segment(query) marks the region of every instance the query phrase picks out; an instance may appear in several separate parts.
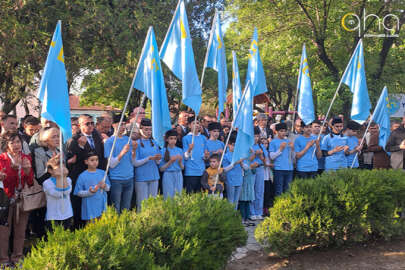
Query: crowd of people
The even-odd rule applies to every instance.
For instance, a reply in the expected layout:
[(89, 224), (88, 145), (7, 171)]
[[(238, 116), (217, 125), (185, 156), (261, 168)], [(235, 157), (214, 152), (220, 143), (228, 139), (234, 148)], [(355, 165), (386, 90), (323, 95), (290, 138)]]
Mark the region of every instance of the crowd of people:
[[(113, 205), (118, 213), (126, 209), (141, 210), (143, 200), (160, 193), (166, 198), (172, 197), (184, 189), (187, 193), (204, 192), (210, 195), (225, 198), (239, 210), (245, 226), (254, 226), (254, 220), (260, 220), (269, 215), (275, 197), (287, 191), (293, 179), (313, 178), (324, 171), (351, 168), (369, 169), (378, 168), (404, 168), (405, 130), (405, 116), (402, 122), (392, 121), (392, 133), (385, 148), (379, 145), (379, 126), (375, 123), (371, 123), (363, 144), (359, 144), (367, 124), (361, 125), (353, 121), (345, 121), (342, 115), (331, 118), (324, 127), (319, 119), (307, 125), (299, 119), (293, 121), (280, 119), (277, 123), (262, 112), (254, 117), (254, 143), (249, 158), (232, 163), (232, 156), (238, 131), (231, 131), (229, 124), (223, 117), (219, 122), (214, 116), (206, 115), (196, 118), (192, 112), (180, 111), (175, 124), (166, 134), (164, 147), (160, 148), (152, 136), (152, 124), (150, 119), (146, 118), (144, 109), (139, 107), (134, 109), (130, 119), (119, 126), (121, 116), (105, 113), (96, 119), (86, 114), (71, 118), (73, 136), (63, 147), (63, 156), (59, 148), (60, 133), (56, 123), (28, 115), (19, 121), (14, 115), (1, 114), (0, 188), (8, 197), (10, 204), (5, 220), (0, 221), (0, 264), (16, 263), (22, 258), (24, 241), (28, 233), (42, 238), (55, 222), (69, 229), (76, 229), (100, 217), (108, 205)], [(42, 185), (46, 198), (46, 207), (27, 212), (19, 207), (19, 197), (24, 186), (32, 186), (35, 181)], [(111, 153), (108, 175), (104, 172)], [(229, 134), (229, 142), (226, 149), (224, 144)], [(115, 135), (117, 141), (112, 151)], [(225, 150), (221, 168), (221, 157)]]

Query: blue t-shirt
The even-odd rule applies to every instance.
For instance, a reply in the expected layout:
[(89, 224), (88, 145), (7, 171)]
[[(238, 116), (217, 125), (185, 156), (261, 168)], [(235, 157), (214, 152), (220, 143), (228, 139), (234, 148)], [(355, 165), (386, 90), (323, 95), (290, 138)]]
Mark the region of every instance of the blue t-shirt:
[[(359, 141), (357, 137), (353, 136), (347, 136), (347, 145), (349, 146), (349, 150), (353, 152), (354, 148), (358, 146), (359, 145)], [(356, 155), (356, 153), (349, 155), (346, 156), (347, 162), (347, 167), (350, 168), (351, 168), (353, 161)], [(358, 156), (357, 154), (356, 160), (353, 166), (353, 168), (357, 168), (359, 167)]]
[[(160, 177), (158, 167), (155, 160), (149, 160), (144, 164), (135, 168), (135, 177), (136, 175), (135, 181), (145, 181), (158, 180)], [(138, 146), (136, 150), (136, 160), (142, 160), (150, 156), (153, 156), (161, 153), (158, 144), (152, 139), (153, 147), (150, 139), (141, 139), (137, 140)]]
[(274, 138), (270, 143), (269, 147), (269, 151), (270, 153), (278, 151), (280, 147), (281, 143), (286, 142), (287, 144), (287, 145), (283, 150), (279, 156), (274, 160), (274, 170), (282, 170), (289, 171), (293, 170), (293, 167), (292, 150), (288, 143), (291, 142), (287, 139)]
[[(130, 144), (130, 150), (125, 154), (117, 165), (117, 166), (113, 168), (109, 167), (109, 175), (110, 179), (117, 180), (126, 180), (133, 179), (134, 175), (134, 169), (132, 163), (132, 144)], [(128, 142), (128, 136), (124, 136), (120, 138), (117, 136), (116, 144), (113, 153), (113, 157), (117, 157), (119, 155), (123, 148)], [(114, 135), (106, 140), (104, 147), (104, 155), (107, 160), (110, 154), (114, 138)]]
[[(243, 170), (240, 164), (234, 164), (233, 168), (227, 172), (226, 173), (226, 177), (227, 185), (232, 186), (241, 186), (243, 181)], [(223, 161), (223, 166), (224, 168), (228, 166), (232, 163), (232, 158), (233, 152), (228, 151), (225, 153)]]
[[(322, 157), (318, 159), (318, 169), (320, 169), (324, 170), (325, 168), (325, 158), (322, 154)], [(321, 134), (320, 138), (320, 142), (322, 142), (322, 141), (325, 136), (325, 134)], [(313, 137), (314, 135), (317, 139), (318, 135), (312, 134)]]
[[(183, 156), (183, 152), (181, 148), (174, 146), (176, 147), (172, 148), (168, 147), (169, 156), (171, 157), (174, 156), (179, 155)], [(180, 171), (182, 170), (179, 164), (179, 162), (177, 159), (175, 162), (171, 164), (168, 168), (166, 168), (165, 172), (171, 172)], [(160, 163), (159, 166), (160, 167), (164, 166), (166, 163), (166, 161), (164, 159), (166, 148), (165, 148), (163, 149), (162, 150), (162, 158)], [(182, 158), (181, 164), (183, 164), (183, 160)]]
[[(102, 189), (100, 189), (91, 196), (82, 198), (81, 209), (81, 216), (82, 220), (90, 220), (101, 216), (106, 209), (107, 205), (107, 192)], [(104, 177), (105, 171), (98, 168), (95, 172), (90, 172), (86, 170), (80, 174), (77, 181), (75, 186), (74, 195), (77, 195), (81, 191), (88, 191), (90, 187), (96, 186)], [(110, 186), (110, 182), (108, 176), (105, 181), (106, 185)]]
[[(185, 171), (184, 176), (202, 176), (205, 170), (204, 153), (207, 149), (206, 144), (207, 140), (205, 136), (200, 134), (194, 137), (194, 147), (192, 151), (192, 155), (187, 159), (185, 161)], [(190, 133), (182, 138), (183, 148), (184, 154), (188, 150), (190, 145), (192, 141), (192, 137), (191, 133)]]
[[(343, 150), (338, 152), (337, 152), (332, 155), (326, 157), (325, 160), (325, 170), (334, 170), (347, 167), (347, 160)], [(328, 134), (323, 139), (321, 145), (321, 150), (324, 151), (330, 151), (336, 147), (339, 146), (343, 146), (347, 145), (347, 137), (344, 136)]]
[[(318, 169), (318, 160), (315, 152), (315, 155), (314, 152), (316, 148), (316, 144), (312, 145), (301, 158), (297, 159), (297, 171), (306, 172), (316, 172)], [(294, 150), (297, 154), (297, 152), (301, 152), (311, 140), (315, 140), (318, 138), (314, 136), (304, 137), (303, 135), (299, 135), (295, 140), (294, 145)]]
[(210, 153), (210, 155), (219, 150), (223, 150), (224, 148), (224, 143), (222, 141), (216, 140), (207, 140), (206, 146), (207, 144), (207, 149)]
[[(254, 154), (257, 150), (261, 150), (263, 151), (263, 155), (265, 159), (268, 157), (268, 152), (264, 145), (254, 144), (252, 147), (253, 152)], [(259, 155), (256, 155), (254, 161), (253, 159), (252, 163), (256, 162), (260, 165), (258, 166), (264, 165), (262, 160), (259, 157)]]

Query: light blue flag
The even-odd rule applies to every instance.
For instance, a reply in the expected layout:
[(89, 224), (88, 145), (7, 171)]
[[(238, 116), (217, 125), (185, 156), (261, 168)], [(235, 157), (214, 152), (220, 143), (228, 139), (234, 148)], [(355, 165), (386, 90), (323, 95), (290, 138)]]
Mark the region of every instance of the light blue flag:
[(250, 150), (254, 143), (253, 113), (253, 89), (249, 80), (245, 88), (246, 93), (241, 101), (241, 106), (238, 118), (240, 121), (234, 150), (232, 158), (232, 163), (234, 163), (249, 156)]
[(353, 94), (353, 97), (351, 113), (351, 119), (361, 124), (369, 117), (370, 113), (371, 105), (368, 93), (365, 70), (364, 60), (363, 45), (361, 38), (349, 63), (346, 71), (342, 78), (342, 82), (348, 86)]
[(62, 132), (65, 143), (72, 135), (68, 89), (65, 66), (64, 62), (63, 47), (61, 31), (61, 21), (58, 21), (51, 43), (43, 74), (42, 75), (38, 97), (42, 104), (41, 116), (56, 123), (60, 128)]
[(169, 109), (163, 75), (155, 35), (152, 26), (149, 29), (135, 75), (133, 87), (145, 93), (146, 96), (151, 100), (152, 108), (152, 137), (156, 140), (160, 147), (164, 147), (164, 136), (166, 132), (171, 129), (171, 122)]
[(173, 18), (160, 51), (160, 57), (178, 79), (182, 80), (182, 102), (193, 110), (198, 116), (202, 101), (201, 96), (202, 92), (196, 69), (193, 51), (192, 44), (184, 2), (183, 0), (180, 0), (177, 7)]
[(206, 67), (209, 67), (217, 71), (218, 75), (218, 107), (219, 105), (218, 114), (218, 120), (221, 114), (224, 110), (224, 106), (226, 99), (226, 92), (228, 81), (226, 60), (225, 51), (225, 47), (222, 34), (221, 27), (221, 22), (218, 13), (216, 13), (213, 24), (212, 30), (210, 36), (209, 46), (207, 52), (208, 57), (207, 58)]
[(388, 94), (387, 87), (385, 86), (380, 96), (374, 111), (373, 116), (373, 121), (376, 122), (379, 126), (379, 145), (384, 148), (385, 148), (387, 142), (390, 135), (390, 118), (389, 114), (390, 104)]
[(246, 78), (246, 82), (250, 81), (253, 89), (254, 95), (255, 96), (265, 93), (268, 91), (266, 84), (266, 79), (264, 71), (259, 52), (258, 41), (258, 34), (256, 26), (254, 32), (249, 51), (249, 57), (247, 74)]
[(238, 64), (236, 54), (233, 50), (232, 52), (233, 58), (233, 63), (232, 67), (233, 67), (232, 76), (232, 80), (233, 100), (233, 119), (237, 118), (236, 117), (237, 108), (238, 108), (242, 94)]
[(315, 120), (315, 114), (313, 101), (312, 90), (310, 75), (308, 62), (306, 52), (305, 43), (303, 46), (298, 81), (298, 89), (299, 93), (298, 100), (298, 114), (300, 118), (304, 121), (305, 125), (309, 125), (311, 123)]

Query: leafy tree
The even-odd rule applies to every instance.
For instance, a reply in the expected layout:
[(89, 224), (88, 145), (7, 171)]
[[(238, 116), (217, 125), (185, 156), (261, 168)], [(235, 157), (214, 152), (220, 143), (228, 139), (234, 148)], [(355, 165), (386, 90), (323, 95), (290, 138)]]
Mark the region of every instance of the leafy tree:
[[(57, 20), (62, 20), (62, 35), (64, 46), (65, 61), (69, 87), (77, 77), (84, 77), (83, 85), (87, 88), (83, 95), (85, 103), (101, 103), (117, 106), (122, 106), (126, 98), (132, 77), (141, 51), (148, 27), (153, 24), (157, 37), (158, 45), (162, 42), (172, 17), (177, 0), (162, 1), (158, 0), (139, 1), (123, 0), (77, 0), (73, 1), (57, 0), (1, 0), (0, 5), (0, 54), (0, 97), (4, 104), (3, 109), (7, 113), (13, 109), (18, 102), (30, 92), (36, 92), (39, 83), (40, 73), (45, 63), (50, 42)], [(197, 69), (201, 73), (206, 45), (207, 35), (215, 8), (222, 9), (224, 0), (218, 1), (198, 1), (192, 0), (187, 2), (187, 8), (196, 59)], [(164, 71), (171, 101), (180, 99), (180, 92), (179, 83), (165, 66)], [(134, 91), (135, 95), (131, 103), (132, 107), (138, 105), (140, 96), (139, 91)]]
[[(358, 41), (358, 32), (345, 31), (341, 24), (342, 17), (349, 12), (354, 12), (361, 18), (365, 9), (368, 15), (372, 13), (382, 17), (391, 12), (399, 17), (399, 28), (394, 31), (400, 37), (364, 38), (365, 57), (367, 80), (370, 97), (374, 101), (378, 98), (383, 86), (387, 85), (390, 92), (400, 92), (405, 86), (404, 70), (405, 50), (405, 36), (403, 32), (403, 25), (405, 21), (404, 1), (356, 1), (312, 0), (304, 1), (300, 0), (288, 1), (254, 1), (234, 0), (227, 2), (227, 11), (234, 20), (231, 24), (226, 34), (227, 49), (237, 51), (240, 62), (241, 75), (246, 74), (248, 49), (253, 29), (256, 25), (259, 32), (259, 48), (266, 74), (267, 83), (269, 90), (268, 94), (276, 108), (284, 110), (290, 108), (295, 94), (302, 44), (306, 43), (315, 99), (318, 113), (325, 113), (343, 72)], [(339, 98), (333, 108), (332, 112), (350, 112), (352, 95), (345, 86), (341, 88)], [(362, 25), (361, 35), (378, 32), (376, 18), (368, 18), (364, 30)], [(386, 23), (388, 27), (393, 28), (395, 21), (387, 18)], [(388, 30), (381, 33), (388, 34)], [(351, 29), (356, 25), (350, 25)], [(353, 21), (353, 16), (349, 22)]]

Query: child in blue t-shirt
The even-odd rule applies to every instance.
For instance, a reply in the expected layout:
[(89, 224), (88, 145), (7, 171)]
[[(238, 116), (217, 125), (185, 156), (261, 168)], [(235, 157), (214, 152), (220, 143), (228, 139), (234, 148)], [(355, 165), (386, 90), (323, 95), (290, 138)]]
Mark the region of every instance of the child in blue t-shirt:
[(165, 137), (165, 147), (162, 151), (162, 155), (163, 157), (160, 163), (160, 171), (163, 172), (162, 183), (163, 195), (165, 199), (169, 197), (173, 197), (177, 193), (181, 193), (183, 186), (183, 181), (182, 170), (184, 169), (183, 160), (183, 152), (181, 148), (176, 147), (177, 139), (177, 130), (173, 129), (166, 132)]
[(97, 168), (99, 162), (97, 153), (90, 151), (87, 156), (84, 162), (87, 165), (88, 169), (80, 174), (77, 181), (74, 192), (74, 195), (82, 197), (81, 216), (82, 220), (87, 220), (87, 221), (99, 218), (106, 209), (107, 205), (107, 193), (110, 189), (110, 183), (107, 176), (104, 182), (103, 179), (106, 171)]
[(115, 137), (117, 137), (109, 168), (109, 178), (111, 185), (110, 199), (119, 214), (124, 209), (130, 209), (134, 187), (134, 174), (133, 161), (135, 153), (133, 149), (136, 148), (136, 144), (133, 144), (129, 137), (124, 135), (125, 131), (125, 126), (124, 121), (118, 131), (118, 127), (120, 120), (120, 115), (115, 115), (113, 118), (113, 126), (115, 131), (114, 135), (107, 139), (104, 145), (104, 154), (105, 158), (109, 158), (112, 147)]
[(251, 219), (255, 220), (259, 220), (263, 219), (263, 214), (264, 192), (264, 183), (265, 177), (264, 172), (264, 167), (267, 163), (266, 158), (268, 154), (267, 150), (261, 144), (260, 140), (260, 136), (261, 132), (259, 127), (255, 126), (254, 131), (254, 144), (252, 147), (254, 157), (252, 163), (256, 163), (258, 164), (256, 169), (254, 190), (255, 188), (255, 199), (250, 205), (250, 210), (252, 214)]
[[(209, 157), (209, 153), (207, 147), (207, 140), (205, 136), (200, 134), (200, 121), (197, 119), (195, 122), (195, 117), (193, 116), (188, 118), (188, 124), (189, 122), (191, 132), (182, 138), (183, 149), (185, 162), (184, 180), (187, 193), (197, 192), (201, 192), (201, 184), (200, 180), (205, 170), (205, 162)], [(193, 130), (194, 132), (194, 143), (192, 143), (193, 137)]]
[(243, 180), (241, 188), (241, 191), (239, 199), (239, 208), (242, 218), (242, 223), (246, 226), (255, 226), (255, 223), (249, 221), (249, 219), (252, 220), (253, 214), (250, 207), (251, 202), (255, 200), (255, 188), (254, 190), (255, 181), (256, 169), (258, 165), (257, 162), (250, 162), (254, 159), (254, 155), (247, 160), (244, 160), (241, 164), (243, 171)]
[(297, 162), (297, 167), (296, 169), (298, 178), (302, 178), (304, 179), (309, 178), (313, 178), (317, 175), (318, 167), (318, 158), (322, 158), (322, 153), (320, 149), (320, 142), (316, 137), (312, 135), (312, 128), (311, 124), (305, 125), (304, 121), (301, 121), (301, 126), (303, 129), (303, 134), (298, 136), (294, 142), (294, 146), (295, 154)]
[(159, 173), (158, 164), (160, 163), (162, 155), (158, 145), (152, 138), (152, 124), (150, 119), (145, 118), (141, 120), (140, 128), (141, 138), (137, 141), (136, 158), (134, 164), (136, 168), (135, 171), (135, 182), (136, 198), (137, 212), (141, 211), (141, 207), (142, 201), (150, 197), (156, 197), (158, 190), (158, 182), (160, 177)]
[(347, 140), (348, 148), (345, 152), (346, 157), (347, 161), (347, 167), (350, 168), (357, 168), (359, 167), (358, 156), (360, 152), (362, 147), (359, 144), (359, 140), (357, 136), (357, 133), (360, 129), (361, 125), (354, 121), (349, 121), (346, 128), (345, 135), (347, 136)]
[(294, 147), (293, 143), (286, 139), (287, 131), (287, 127), (286, 123), (277, 123), (276, 128), (277, 136), (270, 143), (269, 147), (270, 157), (274, 162), (274, 174), (275, 196), (281, 195), (283, 192), (287, 191), (291, 182), (293, 178), (293, 158)]
[(236, 139), (236, 132), (233, 132), (230, 137), (228, 144), (228, 150), (225, 154), (223, 160), (223, 167), (226, 174), (226, 184), (227, 198), (229, 202), (235, 204), (235, 210), (237, 209), (238, 205), (239, 198), (243, 181), (243, 170), (241, 166), (242, 160), (237, 161), (236, 163), (232, 164), (232, 158), (234, 150)]
[[(220, 133), (221, 126), (220, 123), (216, 122), (212, 122), (208, 124), (209, 136), (210, 136), (206, 143), (207, 145), (207, 149), (209, 153), (209, 155), (215, 154), (222, 155), (222, 153), (224, 149), (224, 144), (222, 141), (218, 140)], [(209, 166), (208, 159), (205, 166), (207, 167)]]
[(347, 168), (347, 159), (345, 153), (350, 148), (347, 144), (347, 138), (342, 134), (343, 126), (343, 122), (341, 118), (335, 117), (332, 121), (332, 130), (329, 134), (324, 137), (322, 141), (321, 146), (322, 153), (325, 158), (325, 170), (327, 171), (332, 170), (336, 170), (342, 168)]

